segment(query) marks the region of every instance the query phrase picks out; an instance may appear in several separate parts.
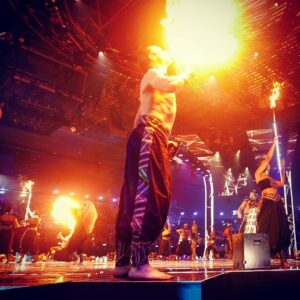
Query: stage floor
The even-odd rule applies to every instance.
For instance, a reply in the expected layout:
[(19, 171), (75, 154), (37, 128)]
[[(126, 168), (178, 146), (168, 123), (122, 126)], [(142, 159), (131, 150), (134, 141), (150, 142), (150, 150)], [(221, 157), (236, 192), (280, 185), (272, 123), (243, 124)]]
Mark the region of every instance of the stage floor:
[[(0, 290), (22, 287), (36, 286), (40, 285), (61, 283), (66, 282), (129, 282), (133, 280), (113, 278), (112, 274), (114, 265), (112, 261), (96, 263), (87, 261), (82, 265), (77, 265), (71, 262), (44, 262), (17, 264), (13, 263), (5, 264), (0, 264)], [(231, 272), (251, 272), (251, 270), (238, 270), (233, 268), (232, 261), (219, 259), (206, 261), (199, 260), (195, 261), (151, 261), (151, 265), (163, 271), (165, 271), (173, 275), (171, 282), (200, 282)], [(283, 272), (287, 269), (281, 269), (278, 260), (272, 260), (272, 267), (270, 271)], [(300, 270), (300, 261), (292, 260), (288, 260), (291, 266), (289, 270)], [(263, 272), (267, 270), (254, 270)]]

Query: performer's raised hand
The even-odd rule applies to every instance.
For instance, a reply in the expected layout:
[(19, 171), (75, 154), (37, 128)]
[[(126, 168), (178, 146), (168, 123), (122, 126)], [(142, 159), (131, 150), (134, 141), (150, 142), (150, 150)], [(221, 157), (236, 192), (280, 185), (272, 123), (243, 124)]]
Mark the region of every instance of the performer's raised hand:
[(174, 157), (178, 151), (179, 150), (180, 142), (171, 140), (169, 140), (168, 143), (168, 152), (170, 157)]

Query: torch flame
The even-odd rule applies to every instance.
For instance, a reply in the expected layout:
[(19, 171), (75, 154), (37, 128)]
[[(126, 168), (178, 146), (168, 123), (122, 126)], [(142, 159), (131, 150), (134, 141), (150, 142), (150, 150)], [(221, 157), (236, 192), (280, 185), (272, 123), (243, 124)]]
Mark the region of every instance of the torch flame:
[(239, 44), (237, 40), (233, 35), (233, 29), (236, 25), (239, 13), (239, 7), (235, 5), (233, 0), (166, 0), (166, 10), (167, 18), (160, 21), (164, 27), (166, 41), (169, 51), (177, 63), (187, 65), (191, 65), (212, 66), (218, 64), (224, 63), (233, 58), (239, 48)]
[(79, 203), (72, 199), (66, 196), (60, 196), (60, 197), (56, 199), (53, 203), (53, 208), (51, 212), (51, 214), (54, 218), (55, 219), (55, 223), (59, 223), (66, 226), (71, 230), (75, 229), (76, 221), (72, 213), (72, 209), (77, 208), (79, 208)]
[(278, 99), (279, 99), (281, 86), (283, 86), (283, 84), (276, 81), (274, 82), (273, 83), (273, 87), (271, 96), (269, 97), (270, 101), (270, 107), (271, 109), (275, 109), (276, 107), (276, 103)]

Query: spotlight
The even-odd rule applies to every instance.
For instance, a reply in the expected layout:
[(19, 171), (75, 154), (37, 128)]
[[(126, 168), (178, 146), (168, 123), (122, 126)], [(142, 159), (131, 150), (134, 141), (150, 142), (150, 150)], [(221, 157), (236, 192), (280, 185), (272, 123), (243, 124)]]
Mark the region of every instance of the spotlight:
[(53, 194), (58, 194), (59, 192), (59, 190), (55, 189), (54, 191), (53, 189)]
[(224, 214), (224, 212), (220, 212), (220, 216), (223, 216)]
[(9, 190), (4, 187), (1, 187), (0, 190), (0, 194), (5, 194), (7, 190), (8, 191)]
[(240, 155), (240, 152), (242, 151), (238, 150), (237, 149), (237, 153), (235, 154)]
[(213, 75), (212, 74), (209, 78), (210, 81), (214, 81), (215, 80), (215, 76)]
[(87, 193), (87, 195), (85, 195), (85, 198), (88, 199), (90, 197)]
[(72, 126), (69, 128), (72, 133), (76, 132), (77, 128), (74, 126)]
[(177, 156), (179, 157), (183, 157), (183, 154), (182, 153)]
[(232, 169), (230, 168), (229, 167), (228, 172), (232, 172)]
[(189, 159), (185, 159), (185, 162), (189, 162)]
[(115, 198), (113, 198), (112, 201), (115, 202), (118, 200)]
[(182, 217), (185, 213), (184, 212), (180, 212), (180, 214)]
[(70, 192), (69, 194), (70, 196), (74, 196), (76, 194), (74, 192)]
[(196, 212), (194, 212), (193, 215), (196, 216), (199, 214)]
[(202, 169), (199, 167), (195, 169), (198, 171), (200, 171)]
[(259, 53), (257, 52), (254, 53), (254, 58), (257, 58), (259, 55)]
[(99, 196), (98, 198), (99, 200), (103, 200), (105, 198), (103, 196)]
[(100, 51), (98, 54), (99, 59), (100, 58), (103, 58), (105, 56), (103, 51)]
[(218, 159), (219, 161), (220, 157), (220, 152), (218, 150), (215, 154), (216, 159)]

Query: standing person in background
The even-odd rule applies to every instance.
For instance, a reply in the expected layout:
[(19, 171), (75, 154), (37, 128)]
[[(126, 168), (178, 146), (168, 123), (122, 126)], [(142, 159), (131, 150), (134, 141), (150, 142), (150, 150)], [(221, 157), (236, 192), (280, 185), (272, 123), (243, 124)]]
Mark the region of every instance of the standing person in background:
[(12, 245), (14, 237), (14, 230), (20, 226), (17, 219), (12, 213), (12, 208), (9, 206), (7, 206), (5, 214), (1, 215), (0, 218), (0, 254), (4, 254), (6, 258), (6, 263), (9, 263), (9, 261), (13, 252), (12, 247)]
[(233, 224), (228, 223), (226, 226), (225, 230), (223, 231), (223, 235), (226, 239), (226, 255), (227, 259), (232, 259), (233, 253), (233, 243), (232, 236), (231, 225)]
[(188, 259), (191, 257), (192, 253), (191, 244), (190, 239), (191, 241), (191, 229), (190, 231), (189, 226), (186, 222), (181, 229), (178, 229), (176, 230), (180, 236), (176, 253), (179, 258), (184, 259)]
[(30, 256), (32, 262), (36, 262), (39, 250), (39, 236), (38, 227), (41, 221), (41, 219), (38, 215), (36, 211), (30, 211), (30, 218), (26, 219), (20, 223), (27, 227), (26, 228), (21, 237), (20, 242), (20, 256), (16, 255), (16, 262), (18, 263), (22, 262), (23, 257), (26, 255)]
[(170, 253), (170, 238), (172, 230), (172, 227), (170, 223), (168, 221), (167, 223), (164, 227), (162, 234), (162, 238), (160, 242), (158, 255), (161, 256), (162, 259), (165, 260), (169, 257)]
[(291, 233), (289, 227), (288, 221), (284, 206), (284, 202), (277, 189), (284, 186), (285, 182), (285, 169), (284, 162), (282, 162), (282, 172), (280, 175), (280, 181), (276, 180), (269, 176), (270, 168), (270, 162), (273, 156), (276, 144), (276, 137), (269, 151), (265, 157), (261, 162), (255, 173), (255, 179), (261, 190), (262, 198), (262, 205), (257, 218), (257, 233), (268, 233), (269, 237), (271, 255), (275, 256), (278, 254), (280, 258), (282, 267), (290, 267), (287, 261), (284, 257), (283, 251), (289, 247), (290, 243), (290, 237)]
[(74, 208), (73, 212), (76, 223), (74, 230), (71, 236), (67, 245), (67, 252), (73, 256), (76, 260), (75, 263), (83, 264), (83, 246), (89, 234), (93, 231), (96, 220), (98, 218), (98, 214), (94, 204), (90, 200), (85, 200), (81, 206), (78, 209)]
[[(258, 213), (259, 203), (256, 192), (255, 190), (252, 190), (249, 195), (249, 199), (244, 199), (242, 203), (239, 207), (237, 211), (237, 214), (238, 218), (242, 219), (242, 223), (239, 230), (240, 233), (244, 233), (248, 218), (249, 215), (252, 211), (252, 216), (254, 217), (252, 221), (253, 222), (253, 226), (255, 226), (255, 231), (252, 231), (252, 233), (256, 233), (257, 213)], [(255, 210), (255, 213), (253, 213), (253, 210)]]
[(205, 259), (209, 259), (210, 252), (212, 251), (212, 258), (215, 259), (219, 257), (219, 254), (216, 248), (216, 234), (213, 228), (210, 233), (208, 238), (208, 242), (207, 247), (205, 251)]
[(192, 254), (192, 258), (194, 261), (197, 257), (196, 248), (197, 250), (198, 234), (198, 228), (196, 223), (194, 219), (192, 226), (191, 227), (191, 246)]

